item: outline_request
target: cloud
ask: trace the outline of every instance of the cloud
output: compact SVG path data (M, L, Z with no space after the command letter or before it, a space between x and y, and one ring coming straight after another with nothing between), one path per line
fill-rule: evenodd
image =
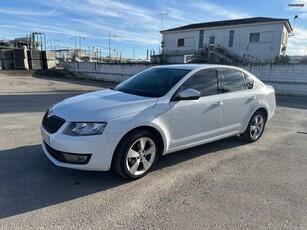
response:
M293 0L288 4L303 4L307 5L307 0Z
M63 12L59 12L59 11L55 9L48 11L43 11L33 8L15 9L17 8L0 8L0 13L3 14L15 15L22 16L59 16L63 14Z
M78 3L70 1L65 2L65 4L60 4L61 1L57 0L43 1L42 3L50 7L56 7L54 6L62 7L62 9L67 11L65 22L68 20L73 21L78 21L82 24L86 24L89 28L93 27L94 28L101 24L107 27L108 31L105 31L105 33L111 32L114 30L120 29L130 31L147 32L151 32L155 31L159 35L159 18L155 17L155 12L150 9L129 4L128 3L114 0L113 1L107 0L102 1L100 0L79 0ZM72 24L66 25L67 26L76 27Z
M295 30L294 36L290 37L289 36L288 45L288 50L287 54L290 55L305 55L305 51L307 47L306 39L307 37L307 29L297 27Z
M302 19L307 19L307 13L303 13L299 15L299 18Z
M191 0L183 1L178 4L178 1L168 1L167 3L163 0L157 0L157 4L161 12L166 12L169 14L165 18L164 28L162 29L167 29L185 25L189 24L205 22L211 21L215 21L231 19L235 19L249 17L251 16L249 14L240 12L238 9L232 9L220 6L220 5L208 2L209 1L199 1Z
M90 0L78 0L74 1L68 0L51 0L47 1L41 1L39 4L44 7L55 8L64 10L67 14L68 15L77 15L87 17L98 16L115 17L119 17L119 15L113 10L109 10L105 7L94 2Z
M17 23L19 24L14 23L10 24L6 23L5 25L0 19L0 24L2 24L2 28L5 28L14 30L18 31L19 34L24 36L29 33L35 31L47 33L59 34L64 35L79 35L85 37L89 36L85 33L79 30L63 27L61 22L58 22L58 24L48 23L48 25L40 23L41 22L34 22L26 21Z
M56 38L63 42L74 43L70 39L76 36L81 36L86 38L82 43L86 46L108 46L108 33L116 34L116 38L112 38L114 46L121 46L121 49L130 48L136 46L148 48L159 47L161 39L161 34L160 34L162 18L161 14L167 12L167 16L163 16L163 29L168 29L189 24L196 23L251 17L248 12L253 12L253 9L245 8L245 10L239 10L243 7L237 4L229 7L212 0L189 0L181 1L171 0L167 1L163 0L141 1L109 0L48 0L44 1L32 0L26 0L27 4L15 7L8 1L4 1L0 9L0 22L3 36L24 36L34 31L42 32L46 33L47 38ZM307 0L299 0L291 2L305 3L306 7L294 9L298 11L299 20L296 19L295 36L289 40L289 51L298 47L304 46L305 42L303 38L306 31L302 29L305 26L301 24L307 18ZM287 8L288 13L292 14L293 9ZM224 1L225 4L231 4ZM297 28L301 29L299 32Z
M200 2L196 1L198 2L193 2L192 6L193 5L195 9L202 10L204 14L205 13L209 13L211 15L222 17L222 19L237 19L250 17L251 16L247 13L245 13L238 11L239 10L223 7L222 7L219 5L211 3L206 1Z
M113 0L106 0L102 1L98 0L78 0L74 1L52 0L39 2L35 5L39 8L49 8L54 10L46 11L23 9L14 10L9 8L0 10L0 12L17 15L13 21L4 22L3 24L14 26L14 29L18 29L32 31L38 31L47 33L67 35L69 36L80 35L84 37L101 39L103 37L107 37L108 33L114 33L118 36L117 40L132 43L137 43L151 45L160 43L159 27L160 23L159 18L155 16L155 12L148 8L141 7L124 2ZM45 24L41 22L41 16L49 17ZM60 12L66 12L62 16Z
M119 41L128 42L133 44L154 45L159 43L160 41L160 36L158 32L153 36L152 33L143 33L133 30L127 30L126 28L112 27L112 25L100 23L95 21L90 21L79 19L70 19L72 20L69 20L78 25L79 28L87 28L85 30L89 38L94 38L104 40L108 40L109 33L116 35L115 41Z
M123 2L115 0L112 1L108 0L88 0L66 1L64 5L62 0L51 0L47 1L44 1L40 3L50 7L60 7L66 10L69 10L71 14L73 14L90 17L101 16L111 17L116 18L130 18L136 17L139 19L146 20L150 19L152 12L148 9L140 7Z

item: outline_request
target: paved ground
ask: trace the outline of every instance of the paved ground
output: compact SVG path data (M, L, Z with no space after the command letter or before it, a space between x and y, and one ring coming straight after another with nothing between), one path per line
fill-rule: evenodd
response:
M275 116L267 126L264 135L257 143L247 144L235 137L165 156L158 164L155 170L142 179L128 183L112 172L89 172L77 171L56 167L45 157L40 147L40 123L44 113L50 105L66 97L111 86L107 84L95 82L34 77L24 74L0 71L0 229L307 229L307 98L280 96Z

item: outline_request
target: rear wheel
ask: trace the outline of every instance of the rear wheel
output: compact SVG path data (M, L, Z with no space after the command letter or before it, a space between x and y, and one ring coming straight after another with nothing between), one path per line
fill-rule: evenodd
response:
M256 111L250 120L246 130L245 131L241 136L243 139L249 142L254 142L258 140L261 136L263 133L265 126L266 122L266 118L263 112L259 111Z
M116 172L123 177L127 179L138 179L146 175L153 167L157 160L159 152L159 148L157 140L155 136L151 133L145 130L140 130L129 134L123 139L120 143L115 153L113 162L113 166Z

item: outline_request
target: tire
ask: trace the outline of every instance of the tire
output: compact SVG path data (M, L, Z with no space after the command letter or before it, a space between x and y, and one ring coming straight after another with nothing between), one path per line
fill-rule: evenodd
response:
M130 179L130 180L142 178L144 176L152 169L156 162L160 153L160 149L157 139L153 134L146 130L139 130L129 134L125 137L121 141L116 149L113 161L113 169L121 176L126 179Z
M264 131L266 122L266 117L263 112L259 111L256 111L251 118L246 129L244 133L240 135L244 140L250 142L254 142L260 139Z

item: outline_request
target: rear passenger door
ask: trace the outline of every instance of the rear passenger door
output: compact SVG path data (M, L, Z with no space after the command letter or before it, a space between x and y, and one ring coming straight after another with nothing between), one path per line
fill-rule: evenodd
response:
M256 99L254 95L253 86L253 79L241 71L237 69L227 68L222 68L217 71L221 80L221 92L224 94L223 107L221 126L221 134L224 134L238 131L243 132L245 127L251 116Z

